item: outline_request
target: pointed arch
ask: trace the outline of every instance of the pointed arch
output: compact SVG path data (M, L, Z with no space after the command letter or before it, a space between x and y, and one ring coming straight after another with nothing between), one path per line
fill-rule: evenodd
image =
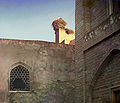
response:
M106 55L104 60L103 60L101 64L97 70L95 74L89 87L90 93L91 96L90 96L92 103L93 103L97 100L99 99L97 98L101 99L102 102L102 99L110 100L110 97L107 96L112 94L108 93L109 91L108 89L112 88L112 86L116 86L118 83L119 85L119 82L116 84L116 82L118 79L115 80L115 78L117 78L119 74L120 73L115 70L119 70L119 66L120 66L118 62L119 62L118 60L120 60L120 51L119 49L115 49L113 50ZM102 98L102 93L106 93L104 94L108 97L105 98L104 95ZM115 75L113 76L116 76L112 78L111 75L112 77L114 73ZM114 71L113 69L114 67ZM114 78L114 82L113 80ZM117 60L117 63L116 61Z
M94 84L99 76L103 71L107 64L111 61L113 57L116 53L120 53L120 50L118 49L113 49L102 62L98 69L97 70L97 71L94 76L91 83L90 87L93 87L94 85Z
M29 71L28 66L21 62L17 62L19 63L14 63L16 64L12 65L12 68L10 72L10 84L9 82L10 87L10 91L29 91L30 89L30 76L28 75L30 75Z

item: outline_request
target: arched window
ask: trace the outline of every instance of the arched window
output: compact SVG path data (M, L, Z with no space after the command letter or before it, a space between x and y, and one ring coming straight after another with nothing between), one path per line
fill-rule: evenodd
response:
M10 91L29 91L30 89L29 77L29 73L28 69L27 69L23 66L21 65L19 65L17 66L11 70L10 75Z

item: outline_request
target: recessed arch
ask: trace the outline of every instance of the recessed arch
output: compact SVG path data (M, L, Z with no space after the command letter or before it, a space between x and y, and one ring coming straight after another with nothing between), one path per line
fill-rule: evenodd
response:
M99 101L104 102L106 101L107 102L111 101L111 98L112 96L110 91L112 87L120 85L119 79L120 75L119 76L120 70L119 66L120 67L119 61L120 63L120 51L119 49L115 49L113 50L109 53L109 54L105 56L105 58L102 62L94 76L92 80L91 84L89 88L91 92L91 99L92 101L90 102L94 103Z
M107 64L111 61L113 57L116 53L120 53L120 50L118 49L113 49L106 57L102 62L100 66L98 68L91 82L90 88L94 86L94 84L99 76L103 71Z

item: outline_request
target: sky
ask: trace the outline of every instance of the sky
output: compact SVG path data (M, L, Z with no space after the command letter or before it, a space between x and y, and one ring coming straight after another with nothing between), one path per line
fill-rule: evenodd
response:
M59 17L63 18L68 24L67 27L73 30L75 30L75 0L0 0L0 38L12 39L31 40L37 40L53 42L55 41L55 34L53 29L51 25L53 21Z

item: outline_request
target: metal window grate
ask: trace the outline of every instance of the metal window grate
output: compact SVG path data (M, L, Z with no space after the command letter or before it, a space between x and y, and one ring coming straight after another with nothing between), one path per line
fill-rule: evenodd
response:
M10 91L29 91L30 89L29 74L28 68L27 70L24 66L20 65L19 65L17 66L11 70L10 75Z

